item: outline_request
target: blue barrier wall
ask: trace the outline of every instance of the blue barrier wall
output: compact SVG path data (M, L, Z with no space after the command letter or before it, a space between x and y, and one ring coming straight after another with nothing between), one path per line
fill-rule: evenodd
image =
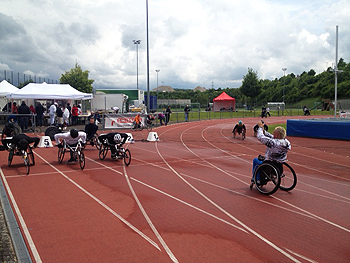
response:
M350 120L346 120L337 118L338 119L321 119L299 120L287 120L287 135L290 136L308 137L319 138L335 139L344 140L350 140Z

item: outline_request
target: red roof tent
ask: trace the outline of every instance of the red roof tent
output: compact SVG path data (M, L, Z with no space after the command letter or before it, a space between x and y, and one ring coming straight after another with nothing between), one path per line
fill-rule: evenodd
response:
M228 95L224 92L222 92L219 96L213 99L213 111L219 111L224 108L225 110L229 110L232 106L232 110L235 111L235 98L233 98Z

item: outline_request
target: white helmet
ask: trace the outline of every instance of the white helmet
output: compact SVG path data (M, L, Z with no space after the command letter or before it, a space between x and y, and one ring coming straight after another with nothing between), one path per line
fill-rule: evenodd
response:
M114 141L118 143L121 141L121 135L118 133L114 135Z

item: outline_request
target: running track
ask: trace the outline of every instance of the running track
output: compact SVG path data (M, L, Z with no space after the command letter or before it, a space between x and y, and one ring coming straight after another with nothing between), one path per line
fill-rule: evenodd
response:
M124 167L123 162L111 160L109 153L105 160L99 161L97 149L87 146L85 153L87 160L85 170L81 171L78 164L67 164L68 154L62 164L57 163L57 148L39 148L35 150L36 165L32 167L29 176L24 175L25 169L19 157L15 156L11 167L7 167L7 152L0 152L2 162L0 172L33 262L285 262L350 262L350 142L344 141L289 137L293 147L287 157L298 175L298 187L289 193L280 190L271 196L264 196L249 188L252 159L265 151L265 147L252 135L252 128L259 119L255 118L244 118L248 132L246 140L233 139L231 131L235 120L215 120L177 124L156 128L160 142L143 142L147 137L148 131L132 132L136 143L128 145L132 155L132 161L129 167ZM285 122L286 118L272 117L267 120L268 124Z

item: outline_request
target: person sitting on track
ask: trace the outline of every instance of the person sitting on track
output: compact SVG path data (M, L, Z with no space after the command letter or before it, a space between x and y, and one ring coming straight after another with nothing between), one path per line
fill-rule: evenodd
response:
M111 133L100 135L98 138L101 143L105 145L105 140L107 140L110 147L111 153L111 158L116 159L119 153L116 148L116 145L118 149L118 147L123 145L126 141L128 139L128 135L125 133L111 132Z
M63 140L65 140L67 144L71 147L76 147L79 140L80 138L82 142L82 146L84 146L86 141L86 133L82 131L79 131L75 129L72 129L68 132L62 133L58 133L54 135L54 138L58 147L61 148L63 147ZM78 160L74 159L74 155L72 150L70 150L70 159L67 161L70 162L76 161Z
M85 125L85 132L87 136L86 141L90 142L90 143L93 147L94 143L92 139L96 133L98 129L98 125L95 124L94 116L92 115L91 115L87 118L89 119L89 123Z
M135 116L134 121L134 129L138 129L140 127L141 123L141 114L139 113Z
M4 139L2 139L2 143L6 150L10 150L10 144L12 149L13 149L18 146L18 145L21 140L23 140L27 141L27 145L34 143L33 148L36 148L40 141L40 138L36 137L30 137L25 134L18 134L11 137L7 137Z
M265 158L254 158L253 163L252 174L253 172L253 177L251 180L251 188L254 182L254 174L258 166L265 161L271 161L275 162L276 166L281 172L283 171L282 164L283 162L287 161L287 152L291 149L291 145L289 141L285 138L286 134L286 130L282 127L278 126L274 129L273 134L268 133L268 132L263 130L264 124L260 121L258 124L259 127L257 133L257 139L261 142L267 146L265 154Z
M256 124L253 129L254 133L254 137L258 136L257 135L257 133L259 126L260 125ZM265 131L268 131L268 125L264 123L264 122L262 119L261 122L265 125L263 126Z
M239 121L235 126L232 132L233 134L233 138L235 138L237 133L240 135L244 130L244 134L241 136L245 136L246 131L246 127L245 126L241 120L239 120Z

